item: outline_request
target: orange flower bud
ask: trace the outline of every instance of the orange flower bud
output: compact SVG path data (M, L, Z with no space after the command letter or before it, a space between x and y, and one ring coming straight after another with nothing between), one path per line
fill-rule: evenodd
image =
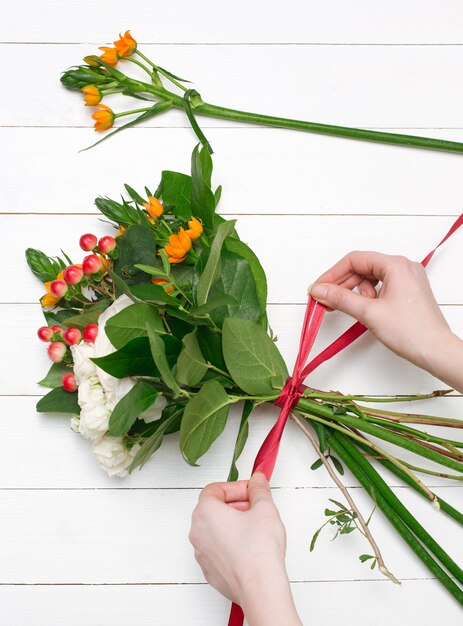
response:
M119 34L119 39L113 43L118 55L121 58L130 56L134 53L137 48L137 43L135 39L130 35L130 31L126 31L124 35Z
M125 232L126 228L125 226L120 226L115 235L115 238L121 236Z
M88 55L84 57L83 56L83 61L88 65L92 67L101 67L97 60L93 57L95 57L95 55Z
M189 229L185 231L186 235L192 240L195 240L202 236L203 231L203 227L200 221L197 218L193 217L188 221Z
M115 66L117 63L119 59L117 51L115 48L106 47L102 46L104 47L99 47L100 50L104 50L102 55L100 55L101 60L108 64L108 65Z
M161 202L157 198L153 196L148 196L148 202L143 204L143 205L149 214L152 218L158 218L162 215L164 210Z
M169 235L169 244L163 248L168 256L169 263L180 263L184 260L192 245L191 240L185 232L183 228L180 228L178 234Z
M84 95L85 106L94 106L98 104L101 100L103 96L101 92L96 85L91 84L81 88Z
M159 278L152 278L150 283L157 285L162 285L168 283L169 281L165 279ZM170 284L170 285L164 288L167 294L168 293L172 292L174 289L173 285Z
M95 120L94 129L98 132L103 131L113 126L115 116L114 112L106 105L99 104L96 112L92 114L92 118Z

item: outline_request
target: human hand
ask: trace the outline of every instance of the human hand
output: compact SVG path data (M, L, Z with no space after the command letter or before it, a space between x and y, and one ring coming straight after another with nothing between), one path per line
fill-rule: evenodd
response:
M437 347L445 343L452 334L446 321L435 299L423 266L400 256L391 256L374 252L351 252L320 277L313 285L310 291L313 298L331 308L347 313L361 322L386 346L399 355L436 375L435 356ZM375 288L380 280L382 284L378 294ZM352 292L357 287L358 293Z
M200 495L198 504L192 514L192 524L189 538L195 550L195 555L207 581L223 595L241 605L251 626L277 624L300 625L291 595L285 567L286 533L278 511L273 501L268 483L263 474L255 473L250 480L227 483L213 483L205 487Z

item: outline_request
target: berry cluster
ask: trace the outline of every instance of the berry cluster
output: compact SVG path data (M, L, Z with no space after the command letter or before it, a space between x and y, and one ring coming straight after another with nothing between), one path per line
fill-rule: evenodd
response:
M49 343L47 350L49 358L55 363L71 363L72 361L69 351L69 346L79 344L82 340L89 343L93 343L97 337L98 331L98 324L89 324L84 328L83 333L77 328L71 327L64 329L62 326L56 325L49 327L44 325L38 329L37 334L40 340ZM69 372L64 374L62 378L62 386L65 391L72 392L78 390L73 372Z

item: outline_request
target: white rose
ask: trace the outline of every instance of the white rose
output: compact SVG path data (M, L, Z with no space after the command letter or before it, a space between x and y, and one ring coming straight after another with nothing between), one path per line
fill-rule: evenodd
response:
M155 401L152 406L143 413L139 415L139 419L143 420L147 423L151 423L160 419L162 413L167 403L167 399L163 395L158 395Z
M111 413L111 408L106 401L105 393L96 375L92 378L83 380L78 387L78 401L81 408L79 427L79 432L86 438L92 440L96 439L108 431L109 425L109 420Z
M110 477L114 476L123 477L129 474L127 470L137 452L140 448L140 444L135 444L129 451L121 438L104 435L93 443L93 452L101 468L105 470Z
M94 355L94 346L85 342L81 342L80 344L71 345L70 348L72 354L74 365L74 372L77 384L79 385L81 381L96 375L97 371L95 364L90 360Z
M94 347L94 357L101 357L106 356L116 350L109 340L105 331L105 326L108 320L115 315L134 303L126 294L121 296L101 314L98 320L98 334L95 340ZM108 403L114 408L120 398L128 392L133 386L136 383L130 379L118 379L105 372L101 368L97 368L97 374L105 392ZM122 383L124 386L124 392L117 391ZM131 381L130 383L122 381Z

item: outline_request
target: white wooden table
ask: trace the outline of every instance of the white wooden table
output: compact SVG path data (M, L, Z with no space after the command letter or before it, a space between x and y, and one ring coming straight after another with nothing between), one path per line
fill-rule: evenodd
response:
M35 414L34 406L42 390L36 384L49 364L34 331L43 323L37 300L43 291L24 263L24 248L32 246L56 255L61 247L79 259L78 238L82 232L105 233L92 204L96 195L118 196L125 181L134 187L155 186L162 168L188 171L190 154L196 141L184 115L174 112L127 132L89 152L77 154L94 139L88 110L58 82L60 72L128 28L156 62L191 80L207 100L221 105L331 123L395 130L463 141L462 107L463 9L460 0L395 0L263 1L111 1L2 0L0 30L2 69L0 136L2 167L0 248L2 252L0 422L0 623L4 626L226 625L228 603L205 584L187 540L190 514L202 485L226 477L237 424L236 415L230 419L226 432L195 470L182 462L175 437L169 438L144 471L124 480L110 480L97 468L86 441L74 434L65 419ZM215 182L223 184L222 214L237 217L239 231L260 257L268 273L270 321L289 364L294 357L307 284L349 249L374 249L421 258L463 209L462 157L204 120L203 125L215 149ZM355 533L331 543L328 533L320 537L315 553L309 553L309 539L323 520L323 508L338 493L323 472L308 469L315 457L293 425L289 424L273 481L274 495L288 529L288 569L303 623L330 626L353 619L358 626L389 624L393 621L424 626L460 618L461 612L378 513L371 522L391 570L404 582L399 589L357 560L369 548ZM365 337L310 379L319 388L378 394L422 392L443 386ZM428 271L439 301L455 331L463 334L462 240L459 234L443 248ZM461 561L461 530L389 476L389 480L446 547ZM239 464L243 476L247 476L254 456L276 413L271 408L253 417L249 444ZM349 325L349 319L332 313L321 331L320 346ZM462 397L435 400L434 412L461 417ZM463 507L462 488L428 482L456 506ZM346 477L367 513L372 506L351 477Z

